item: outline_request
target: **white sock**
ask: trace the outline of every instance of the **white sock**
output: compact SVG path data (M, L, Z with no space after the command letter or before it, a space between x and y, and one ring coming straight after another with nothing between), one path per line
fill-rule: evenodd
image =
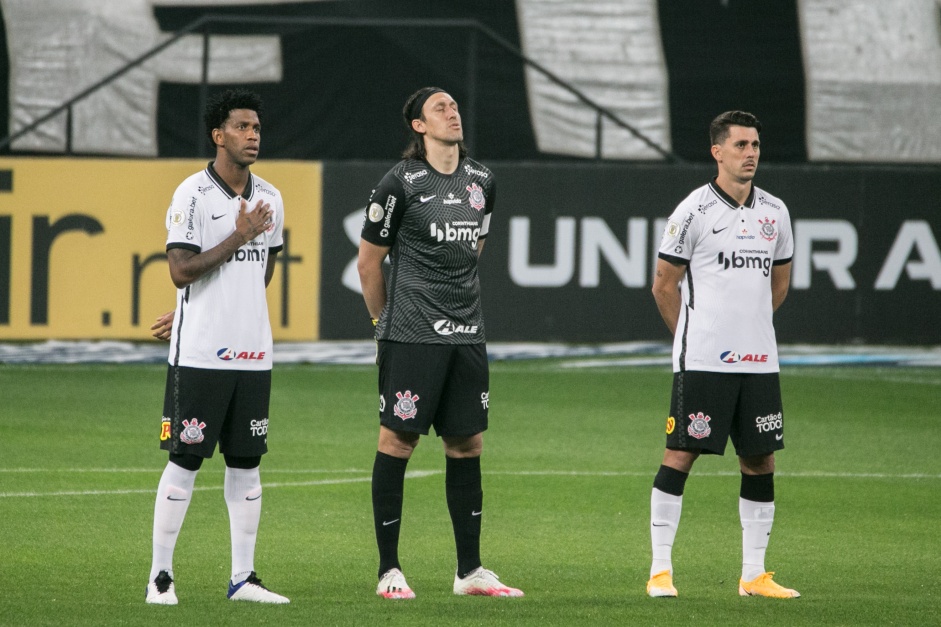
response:
M773 502L758 502L739 498L740 518L743 531L743 556L742 577L743 581L751 581L765 572L764 560L773 523L775 507Z
M197 473L168 462L158 485L155 506L153 532L153 557L149 581L153 581L161 571L166 570L173 577L172 561L176 542L190 502Z
M229 511L232 550L232 583L238 583L245 580L254 569L254 553L261 511L262 491L259 468L243 469L225 467L224 496Z
M651 495L651 537L653 557L650 572L650 577L665 570L669 570L672 576L673 571L671 558L672 548L677 531L682 507L682 497L669 494L653 488Z

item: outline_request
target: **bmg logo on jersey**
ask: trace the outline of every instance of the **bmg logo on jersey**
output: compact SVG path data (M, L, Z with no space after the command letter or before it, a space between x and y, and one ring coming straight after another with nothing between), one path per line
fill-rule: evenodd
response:
M226 263L234 262L242 262L246 261L253 262L260 262L263 266L266 262L266 258L267 248L255 248L264 244L249 241L246 245L253 248L248 249L240 248L231 256L226 261ZM269 226L269 231L272 229Z
M218 358L224 361L241 360L264 360L266 353L263 351L257 353L253 351L239 351L226 347L218 350L216 354Z
M761 270L764 276L769 276L772 262L766 251L740 251L743 255L739 255L734 250L730 256L726 256L723 252L719 252L717 260L720 265L725 269L754 269ZM765 256L757 256L746 255L750 252L754 252Z
M462 325L456 324L449 320L445 319L440 319L433 324L434 331L440 335L447 336L454 334L476 334L478 330L477 325Z
M480 233L480 229L476 221L461 221L452 223L444 223L440 229L434 221L430 225L430 236L440 242L444 241L449 242L469 242L473 248L476 244Z
M250 424L250 428L252 436L263 436L267 434L268 428L268 419L267 417L260 420L251 420Z

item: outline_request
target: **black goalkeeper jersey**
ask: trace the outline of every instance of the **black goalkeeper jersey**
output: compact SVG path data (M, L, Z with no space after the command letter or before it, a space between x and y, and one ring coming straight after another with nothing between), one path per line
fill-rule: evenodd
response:
M361 237L374 245L390 247L391 272L387 276L387 301L376 328L376 339L413 343L436 344L476 344L485 342L478 271L477 241L486 237L496 195L495 179L491 171L473 159L463 158L454 174L445 175L434 170L425 160L402 160L386 174L370 196Z

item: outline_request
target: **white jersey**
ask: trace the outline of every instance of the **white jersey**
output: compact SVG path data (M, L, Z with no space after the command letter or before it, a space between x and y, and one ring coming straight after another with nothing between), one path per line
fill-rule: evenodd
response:
M177 188L167 213L167 249L182 248L198 253L213 248L233 233L242 197L248 204L247 211L252 211L259 200L264 200L273 209L273 224L268 230L244 245L218 268L206 274L185 288L177 290L177 301L168 361L172 365L219 370L270 370L272 366L272 338L265 292L265 273L269 253L279 251L283 246L283 203L280 191L252 173L242 195L232 190L214 170L211 163L206 169L189 177Z
M682 303L674 340L673 355L673 372L698 371L738 373L766 373L779 371L777 345L772 320L771 266L790 262L793 254L792 230L788 210L781 200L754 186L744 205L739 205L713 182L694 191L679 204L667 223L659 249L659 258L688 267L681 285Z

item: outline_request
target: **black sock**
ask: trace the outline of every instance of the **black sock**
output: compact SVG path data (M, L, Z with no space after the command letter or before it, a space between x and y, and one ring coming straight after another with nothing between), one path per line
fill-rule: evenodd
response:
M686 480L689 478L689 474L661 464L655 477L653 487L665 493L677 496L682 496L684 492Z
M458 575L462 578L475 569L481 566L480 553L480 541L483 495L481 481L480 457L454 458L446 457L446 496L455 536L458 564Z
M747 475L742 473L741 478L740 497L747 500L758 502L774 502L774 473L770 473L761 475Z
M378 576L380 577L391 568L401 568L398 558L398 547L404 488L404 478L408 459L398 458L377 451L372 476L372 495L375 529L380 561Z

